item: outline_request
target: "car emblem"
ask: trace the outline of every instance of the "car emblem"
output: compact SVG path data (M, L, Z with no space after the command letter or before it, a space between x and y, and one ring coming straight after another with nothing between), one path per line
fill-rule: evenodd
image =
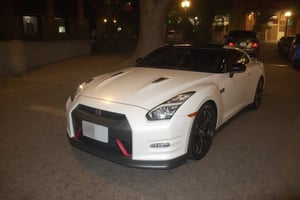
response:
M102 112L101 110L97 109L96 108L95 113L97 116L101 116Z

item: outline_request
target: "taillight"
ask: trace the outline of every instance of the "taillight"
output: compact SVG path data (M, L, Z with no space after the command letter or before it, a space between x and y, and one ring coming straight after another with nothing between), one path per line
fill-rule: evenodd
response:
M234 47L234 43L233 42L229 42L228 45L228 46L233 47Z
M252 47L254 48L258 48L259 44L258 46L258 43L254 42L253 44L252 42Z

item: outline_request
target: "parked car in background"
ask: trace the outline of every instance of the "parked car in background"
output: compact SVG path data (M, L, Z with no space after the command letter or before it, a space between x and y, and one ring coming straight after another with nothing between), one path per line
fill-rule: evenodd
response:
M198 160L205 156L209 150L214 136L214 131L249 104L254 109L259 107L263 93L265 80L263 63L250 58L247 53L240 49L219 45L210 45L196 46L184 44L186 45L168 45L157 49L141 60L134 66L118 71L97 76L79 85L68 99L66 104L67 120L67 135L71 144L83 150L101 157L130 167L153 168L173 168L185 163L187 158Z
M295 36L285 36L281 37L279 41L277 43L278 51L283 55L286 57L288 56L291 46L292 43L295 38Z
M291 45L289 53L289 56L288 57L292 64L292 66L300 66L300 34L297 34Z
M242 49L247 52L250 56L251 57L257 58L259 55L260 44L259 39L256 32L255 31L241 30L232 30L225 36L224 36L226 40L225 43L225 45L227 45L231 47L237 47Z

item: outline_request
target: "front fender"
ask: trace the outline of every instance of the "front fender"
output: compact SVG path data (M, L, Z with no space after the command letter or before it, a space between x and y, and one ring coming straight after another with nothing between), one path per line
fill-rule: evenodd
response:
M213 103L216 108L217 116L217 121L216 128L218 128L222 122L221 120L223 111L221 99L220 90L218 86L213 84L209 85L204 85L196 87L194 87L189 90L194 91L195 91L195 94L184 103L177 112L176 115L183 115L187 116L190 114L197 112L203 104L209 101Z

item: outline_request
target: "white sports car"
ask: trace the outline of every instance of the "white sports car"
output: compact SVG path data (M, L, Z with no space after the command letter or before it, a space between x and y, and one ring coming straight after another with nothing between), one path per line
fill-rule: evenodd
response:
M141 60L135 66L115 72L98 76L83 83L75 90L66 102L67 118L67 134L71 144L83 150L106 159L131 167L150 168L174 168L186 162L187 158L197 160L203 157L208 151L211 145L215 131L221 125L248 105L255 109L261 104L265 80L263 63L256 60L251 60L247 53L239 49L214 45L195 46L189 45L167 45L157 49Z

